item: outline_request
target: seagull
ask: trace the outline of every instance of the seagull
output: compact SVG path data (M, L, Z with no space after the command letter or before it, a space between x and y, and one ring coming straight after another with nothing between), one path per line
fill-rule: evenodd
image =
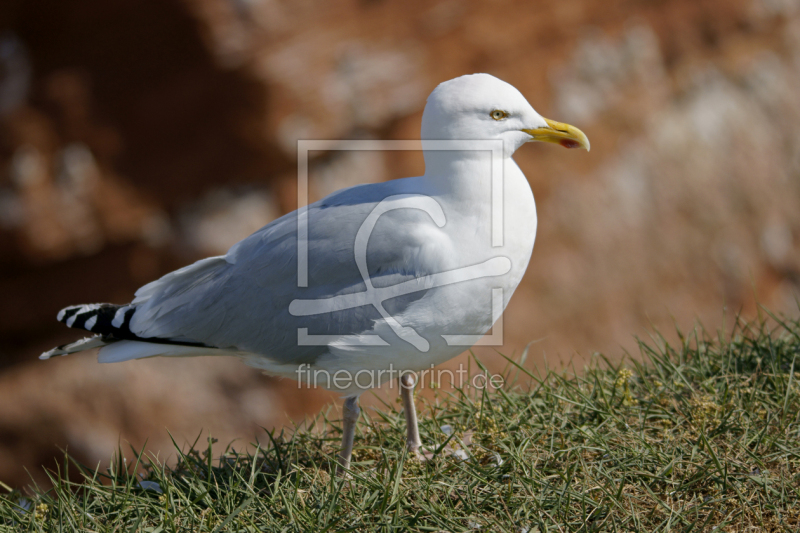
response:
M422 118L421 137L425 175L355 186L337 192L275 220L231 247L225 255L203 259L141 287L130 304L89 304L67 307L56 318L71 328L85 329L95 335L42 353L41 360L99 347L98 362L111 363L158 356L167 357L230 355L265 372L338 391L344 398L342 443L338 471L345 474L350 467L360 394L385 382L397 380L404 405L409 452L418 454L421 446L413 397L416 374L461 354L492 328L526 271L534 245L538 219L532 189L511 155L526 142L537 141L590 150L587 135L572 126L541 117L515 87L488 74L469 74L442 83L428 97Z

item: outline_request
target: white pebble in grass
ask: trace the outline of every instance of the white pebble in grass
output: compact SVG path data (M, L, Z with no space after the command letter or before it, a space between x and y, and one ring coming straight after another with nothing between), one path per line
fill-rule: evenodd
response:
M465 461L469 459L469 457L466 451L462 449L458 449L453 451L452 456L460 460Z

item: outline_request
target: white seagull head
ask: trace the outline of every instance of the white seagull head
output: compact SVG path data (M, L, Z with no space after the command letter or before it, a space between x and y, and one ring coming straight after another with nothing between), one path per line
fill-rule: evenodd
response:
M535 141L556 143L566 147L590 149L590 144L585 134L577 128L547 119L539 115L515 87L489 74L473 74L463 76L441 83L428 97L422 118L421 139L426 140L503 140L505 155L509 157L526 142Z

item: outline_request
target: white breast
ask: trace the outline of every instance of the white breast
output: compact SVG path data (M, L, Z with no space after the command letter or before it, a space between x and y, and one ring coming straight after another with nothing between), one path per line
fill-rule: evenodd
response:
M331 346L331 354L320 358L315 366L328 372L395 369L419 371L441 363L468 349L470 345L448 343L448 336L462 335L479 336L488 331L497 317L492 298L497 296L497 290L501 290L503 310L521 280L529 262L534 243L537 224L535 203L527 180L513 160L507 158L503 180L503 200L500 213L492 212L491 183L462 182L450 175L453 187L435 196L446 214L447 222L440 230L450 243L445 263L454 271L487 263L496 267L507 264L502 273L440 286L428 291L424 297L408 307L403 313L395 317L400 324L413 330L428 341L430 347L423 351L398 337L389 325L380 320L366 335L379 335L388 342L386 346L352 345L351 340ZM501 246L492 246L492 220L503 220L503 241ZM474 174L465 178L474 180Z

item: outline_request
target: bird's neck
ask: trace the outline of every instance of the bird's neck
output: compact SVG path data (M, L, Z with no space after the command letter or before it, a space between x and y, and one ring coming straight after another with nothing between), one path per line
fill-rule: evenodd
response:
M425 175L440 192L447 193L459 197L481 197L491 194L493 180L499 177L501 181L509 164L516 166L512 160L485 150L432 151L426 150L424 154L426 168ZM502 181L498 182L502 187Z

